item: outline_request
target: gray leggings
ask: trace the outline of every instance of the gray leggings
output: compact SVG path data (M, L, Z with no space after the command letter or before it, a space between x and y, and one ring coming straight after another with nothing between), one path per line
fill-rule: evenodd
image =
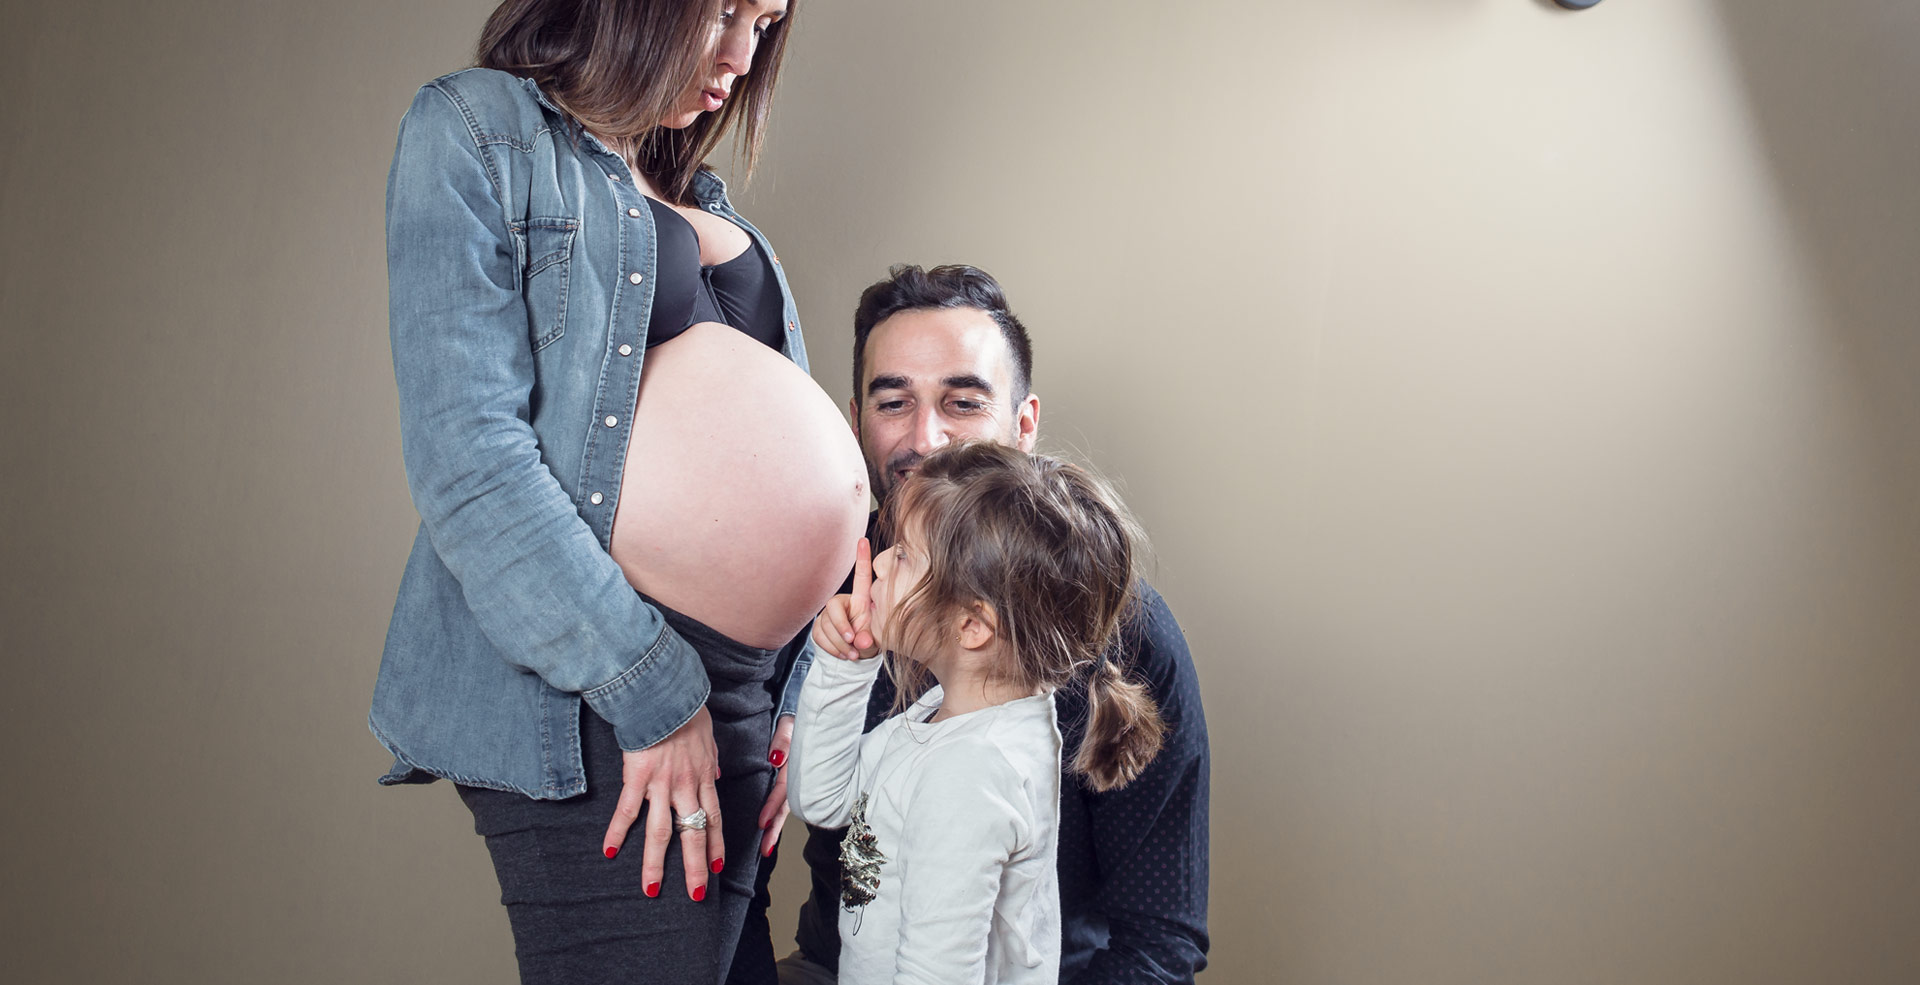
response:
M713 720L722 776L716 784L724 823L726 868L710 879L703 903L688 898L678 837L670 841L659 897L645 897L641 879L644 814L615 860L602 857L602 840L621 790L622 757L610 725L583 705L581 731L588 793L561 801L538 801L518 794L464 786L458 788L490 850L515 938L523 985L606 985L629 982L717 985L725 979L755 886L759 833L755 824L775 776L767 758L774 709L765 682L773 671L775 651L746 647L662 606L670 625L701 653L713 687L706 707Z

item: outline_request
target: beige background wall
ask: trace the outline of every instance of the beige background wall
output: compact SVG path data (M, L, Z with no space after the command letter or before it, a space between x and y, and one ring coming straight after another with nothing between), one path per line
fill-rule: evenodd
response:
M1037 335L1047 444L1084 453L1121 479L1158 540L1158 583L1184 621L1204 680L1215 760L1212 982L1898 983L1920 973L1920 194L1920 7L1895 1L1619 0L1573 15L1538 0L1278 0L1244 3L814 0L804 8L766 170L743 198L794 274L820 382L842 400L852 299L889 261L971 260L999 274ZM376 789L384 758L362 722L413 519L401 476L385 327L381 194L396 122L417 83L462 64L489 0L129 3L8 3L0 50L1 404L10 441L0 499L5 978L18 982L511 981L511 950L485 854L449 787Z

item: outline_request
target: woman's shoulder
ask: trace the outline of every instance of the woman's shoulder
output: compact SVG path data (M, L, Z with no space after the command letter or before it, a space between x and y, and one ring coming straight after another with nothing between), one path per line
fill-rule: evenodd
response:
M477 67L471 67L442 75L426 83L424 87L432 88L471 99L488 99L504 101L526 100L537 101L532 94L534 88L528 80L501 70Z
M424 84L416 97L416 102L430 93L437 93L457 109L477 135L508 135L519 133L529 137L543 129L550 129L558 113L532 81L500 70L485 68L469 68L441 76Z

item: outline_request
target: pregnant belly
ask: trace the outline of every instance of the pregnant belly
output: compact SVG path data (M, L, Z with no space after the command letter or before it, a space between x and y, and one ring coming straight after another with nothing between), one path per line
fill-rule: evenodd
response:
M856 441L830 397L790 360L733 328L704 322L647 351L611 541L611 554L635 589L741 643L764 648L780 647L803 628L838 588L852 565L855 542L864 533L868 502L868 478Z

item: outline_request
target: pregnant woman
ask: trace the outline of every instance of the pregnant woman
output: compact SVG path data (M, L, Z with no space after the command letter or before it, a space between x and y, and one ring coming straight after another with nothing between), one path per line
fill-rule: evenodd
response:
M423 522L399 590L369 722L397 762L382 783L454 780L493 856L524 982L719 982L726 974L759 859L755 821L773 793L771 678L776 650L801 630L843 579L865 519L867 486L860 454L831 400L808 378L799 326L779 260L761 234L737 215L704 158L732 133L747 171L759 147L792 13L791 0L507 0L486 23L476 67L424 85L402 122L387 195L391 330L408 482Z

